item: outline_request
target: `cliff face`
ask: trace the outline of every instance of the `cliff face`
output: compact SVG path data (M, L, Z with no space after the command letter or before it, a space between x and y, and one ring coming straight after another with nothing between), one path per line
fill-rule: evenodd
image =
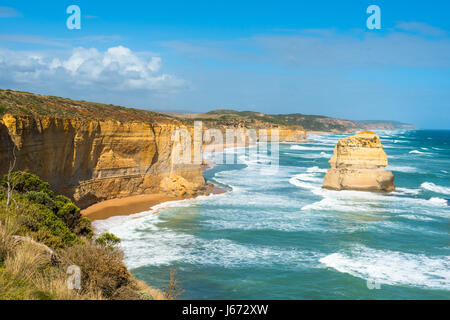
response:
M306 138L306 131L302 128L301 127L297 128L285 128L281 127L280 129L279 127L279 141L282 142L303 142Z
M205 194L207 189L200 164L173 164L172 159L173 144L171 137L174 129L185 128L192 134L193 128L176 121L158 121L154 122L140 121L95 120L39 115L19 115L5 114L0 120L0 166L1 174L5 174L13 157L14 145L17 161L15 169L34 173L50 183L55 190L73 199L77 205L83 208L100 201L109 199L149 193L165 192L179 196L186 195ZM304 130L279 129L279 141L298 141L304 139ZM270 142L270 129L268 138Z
M258 135L260 129L266 129L268 142L271 140L271 129L278 129L279 138L279 142L304 142L306 139L306 130L300 125L282 120L274 119L272 115L268 115L249 111L240 112L231 110L217 110L207 113L185 114L172 114L181 119L188 119L191 121L202 121L204 127L220 129L225 137L225 133L226 129L254 129Z
M167 121L158 121L154 122L140 121L94 120L65 117L21 115L4 114L0 121L0 166L2 175L6 172L12 159L12 150L15 145L17 160L15 170L25 170L36 174L51 184L53 188L70 197L82 208L102 200L139 194L159 192L164 186L163 180L169 177L177 179L181 178L187 181L193 193L205 193L205 184L200 165L173 164L171 160L172 145L171 136L174 129L183 127L183 124Z
M174 129L185 129L190 133L192 140L200 138L193 135L195 120L204 120L203 131L210 128L222 130L242 128L268 129L268 140L270 141L270 129L279 128L279 142L297 142L305 139L306 133L302 127L281 122L275 122L271 119L234 115L230 118L199 119L179 118L172 115L123 107L8 90L0 90L0 175L7 173L10 163L12 163L14 150L17 160L14 170L21 170L33 173L50 183L54 190L69 197L82 208L103 200L134 195L163 192L177 196L189 196L208 193L210 189L202 176L201 161L193 164L173 163L173 153L177 151L171 140Z
M393 173L384 169L388 164L387 156L383 150L380 140L377 134L369 131L365 131L349 137L339 140L334 150L334 154L329 162L331 166L324 179L323 188L338 190L354 190L377 191L391 191L395 189L393 182L394 178Z

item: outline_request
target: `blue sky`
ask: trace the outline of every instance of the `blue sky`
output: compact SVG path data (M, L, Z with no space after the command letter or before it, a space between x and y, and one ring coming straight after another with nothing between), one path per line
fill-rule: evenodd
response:
M450 128L450 3L445 1L248 1L65 1L0 1L0 87L164 111L200 112L220 108L261 111L267 113L294 113L319 114L349 119L390 119L413 123L423 128ZM366 8L373 3L381 8L381 30L368 30L366 26ZM66 8L74 3L81 8L81 30L68 30Z

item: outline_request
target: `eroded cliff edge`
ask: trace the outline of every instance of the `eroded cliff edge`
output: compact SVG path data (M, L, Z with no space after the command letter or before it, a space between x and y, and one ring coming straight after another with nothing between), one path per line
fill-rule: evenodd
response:
M5 174L13 158L13 149L17 159L15 170L22 170L36 174L50 183L54 190L73 199L78 206L85 208L99 201L136 195L158 193L174 193L178 196L191 196L209 193L210 189L202 175L202 168L200 164L177 164L172 161L173 143L171 139L173 131L180 128L193 132L193 122L176 118L169 115L142 110L61 98L44 96L8 90L0 90L0 174ZM259 128L280 128L280 141L299 141L305 138L305 133L302 127L274 125L270 123L259 123ZM246 123L238 122L228 126L220 125L221 129L240 127L247 127ZM214 127L220 123L210 123L207 127Z
M334 150L334 154L329 162L331 166L324 178L323 188L338 190L384 191L391 191L395 190L394 181L393 173L384 169L388 164L388 160L386 154L383 149L380 139L376 133L368 131L364 131L356 134L356 135L339 140Z
M205 192L205 184L200 165L180 164L173 164L171 160L172 143L171 139L172 131L183 125L164 121L147 122L139 121L96 120L65 118L54 116L38 116L5 114L0 121L0 138L1 166L3 173L10 163L14 146L17 159L16 168L22 170L34 173L46 180L59 192L73 198L78 205L83 208L102 200L139 194L159 192L162 179L168 177L181 177L191 184L193 193Z

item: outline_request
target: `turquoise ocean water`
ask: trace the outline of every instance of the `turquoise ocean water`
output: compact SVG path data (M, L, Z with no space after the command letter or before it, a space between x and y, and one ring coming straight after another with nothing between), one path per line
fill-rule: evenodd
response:
M280 168L276 175L264 174L265 161L250 161L237 165L218 165L205 173L207 180L229 189L228 193L165 204L146 212L124 217L117 217L95 222L95 226L101 231L109 230L121 238L127 264L137 277L155 286L165 286L170 270L177 268L179 280L185 292L180 298L191 299L450 299L450 131L378 131L389 160L389 169L394 172L397 191L390 194L325 190L320 187L337 139L349 135L310 135L311 144L280 144Z

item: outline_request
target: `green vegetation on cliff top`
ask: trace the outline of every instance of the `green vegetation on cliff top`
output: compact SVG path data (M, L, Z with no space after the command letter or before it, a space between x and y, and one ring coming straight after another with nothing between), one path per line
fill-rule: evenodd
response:
M134 120L143 121L166 120L174 120L174 118L165 114L139 109L129 108L107 104L73 100L65 98L51 96L47 96L24 92L0 89L0 115L6 113L28 115L48 115L65 117L95 119L98 120L107 119L111 119L123 121L130 121Z
M171 298L135 279L129 272L123 262L123 252L116 246L121 240L111 234L103 234L94 240L90 220L81 216L79 209L69 198L55 194L49 188L49 184L32 174L18 171L11 174L10 179L6 174L0 182L0 300L9 299L31 300L52 299L124 299L139 300ZM81 272L81 280L79 289L72 290L67 287L68 272L75 265ZM8 180L10 186L15 187L8 205L8 186Z
M148 122L159 121L181 122L187 124L191 124L198 119L211 125L235 126L243 124L247 126L274 126L301 127L308 131L343 132L370 129L387 129L408 128L413 127L406 124L394 121L355 121L338 119L319 115L307 115L299 113L289 114L266 114L250 111L216 110L205 113L190 114L170 113L162 113L139 109L129 108L107 104L73 100L59 97L47 96L24 92L0 89L0 115L7 113L27 115L48 115L98 120L111 119L121 121L144 121Z

